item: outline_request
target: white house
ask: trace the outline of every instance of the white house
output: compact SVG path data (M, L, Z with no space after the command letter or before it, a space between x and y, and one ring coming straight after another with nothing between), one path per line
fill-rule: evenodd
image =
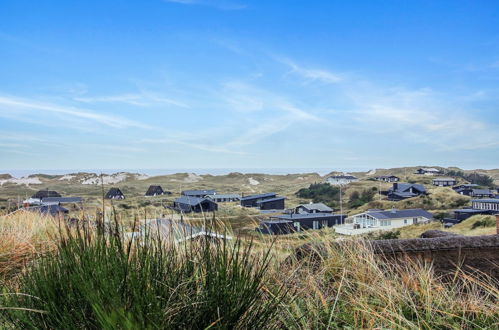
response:
M424 223L431 221L434 218L432 214L422 209L413 209L401 210L393 209L384 211L375 209L362 213L354 215L347 220L348 223L344 225L335 227L337 233L345 235L352 235L368 233L368 232L380 230L390 230L410 225Z
M436 175L440 174L440 171L438 169L434 168L419 168L416 172L416 174L429 175Z
M328 177L327 182L332 185L338 185L349 184L349 183L358 181L358 178L355 177L350 175L337 175L339 176L334 176Z

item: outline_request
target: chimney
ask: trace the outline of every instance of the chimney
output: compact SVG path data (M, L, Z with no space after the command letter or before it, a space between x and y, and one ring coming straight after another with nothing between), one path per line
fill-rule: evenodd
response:
M496 234L499 235L499 214L496 214Z

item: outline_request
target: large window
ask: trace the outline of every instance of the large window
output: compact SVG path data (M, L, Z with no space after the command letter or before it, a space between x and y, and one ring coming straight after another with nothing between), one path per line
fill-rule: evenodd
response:
M294 222L294 226L297 232L300 232L301 230L300 226L300 222Z
M313 221L313 229L319 229L319 221Z

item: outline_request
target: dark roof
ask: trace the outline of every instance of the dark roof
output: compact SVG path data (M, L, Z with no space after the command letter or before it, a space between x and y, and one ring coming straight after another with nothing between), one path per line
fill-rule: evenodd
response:
M433 215L425 210L421 209L414 209L398 210L394 209L394 210L379 211L369 212L364 212L378 219L393 219L407 217L417 217L422 216L432 220Z
M122 195L124 196L120 189L118 188L111 188L107 193L105 196L107 198L115 196L119 196Z
M262 194L250 195L242 197L241 198L242 201L247 200L263 198L272 198L278 194L275 193L264 193Z
M229 199L227 198L237 199L241 198L241 196L237 194L214 194L210 195L207 195L204 197L212 199L217 198L224 198Z
M422 185L421 184L401 183L395 183L393 187L389 191L401 193L408 191L411 187L416 189L420 191L421 192L426 192L426 188ZM395 184L397 188L395 190Z
M69 210L57 204L52 204L48 205L36 206L27 208L28 211L31 211L38 212L44 215L49 215L54 216L60 213L67 213L70 211Z
M212 195L216 193L216 190L186 190L181 192L182 195L189 196Z
M480 185L474 184L462 184L458 186L453 188L453 189L466 188L470 188L477 187Z
M206 198L202 198L189 196L181 196L175 200L176 203L194 206L195 205L197 205L203 202L203 201L207 201L212 202L212 201Z
M43 199L41 198L52 197L61 197L61 195L55 191L45 190L41 190L32 196L32 198Z
M493 194L491 190L487 189L472 189L472 194L477 194L488 195Z
M455 210L454 211L454 212L463 213L482 213L486 210L474 209L457 209Z
M80 197L47 197L42 199L42 203L79 203L83 201L84 200Z
M260 204L270 202L281 200L287 199L284 197L276 197L274 198L270 198L261 200L256 202L256 204Z
M160 194L164 194L164 192L161 186L157 185L150 185L146 193L145 192L145 196L152 196L156 194L156 195Z
M276 219L273 219L269 220L265 220L261 222L267 224L271 224L288 223L292 223L292 221L290 220Z
M329 207L326 205L322 203L312 203L308 204L301 204L296 207L302 207L308 210L316 210L324 212L332 212L333 210Z
M499 203L499 199L474 199L476 200L472 200L472 202L476 202L489 203Z
M308 213L306 214L290 214L275 216L274 218L282 220L290 220L288 221L297 220L309 219L320 218L328 218L336 216L343 216L339 214L315 213Z
M374 178L398 178L397 176L391 175L385 175L381 176L377 176Z

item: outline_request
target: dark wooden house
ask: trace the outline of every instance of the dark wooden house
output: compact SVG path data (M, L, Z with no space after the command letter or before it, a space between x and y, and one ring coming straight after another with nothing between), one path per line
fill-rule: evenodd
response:
M393 183L393 186L389 190L387 194L389 200L396 201L418 196L426 194L426 190L424 186L420 184L400 183Z
M295 213L299 214L314 213L332 213L333 209L322 203L312 203L308 204L304 204L298 205L295 209Z
M278 196L274 198L264 199L256 202L257 206L260 210L283 210L285 207L285 199L287 198Z
M237 194L214 194L212 195L206 195L205 198L207 198L215 202L233 202L240 201L241 196Z
M161 186L157 185L150 185L148 189L145 194L146 197L160 196L165 194L166 192L162 188Z
M343 224L347 215L320 213L311 213L309 214L292 214L273 217L266 221L262 221L257 229L260 232L266 234L280 235L312 229L320 229L342 224Z
M276 198L277 194L275 193L265 193L261 194L251 195L241 197L240 202L241 206L248 207L257 207L258 205L257 203L265 199L269 199Z
M49 197L61 197L61 195L55 191L45 190L40 190L31 197L31 198L36 199L41 199Z
M108 199L125 199L125 197L121 190L118 188L112 188L106 193L105 198Z
M173 207L178 211L186 213L193 212L199 213L200 212L212 212L218 210L218 204L210 199L204 198L184 196L181 196L174 201Z

